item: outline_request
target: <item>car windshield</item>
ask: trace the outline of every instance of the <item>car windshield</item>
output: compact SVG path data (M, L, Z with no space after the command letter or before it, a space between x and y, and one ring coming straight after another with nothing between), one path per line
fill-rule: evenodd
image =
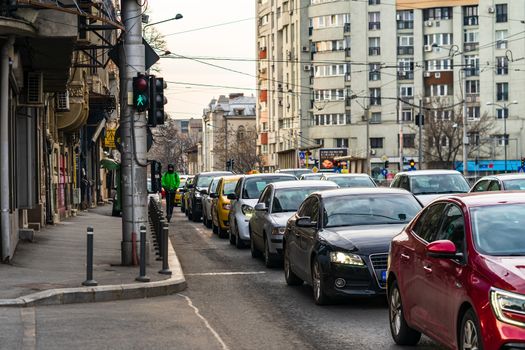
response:
M365 225L396 224L407 223L416 215L421 208L420 204L412 195L406 194L364 194L360 195L353 195L329 197L324 199L324 227L355 226Z
M232 181L234 182L226 182L223 187L223 195L227 196L228 195L234 193L235 187L236 189L237 181Z
M308 174L312 173L312 170L308 169L286 169L284 170L280 170L279 173L288 174L290 174L299 177L304 174Z
M436 174L432 175L419 175L410 177L411 185L411 192L416 195L450 193L465 193L469 191L469 186L464 177L460 174Z
M519 179L505 180L503 181L505 190L525 190L525 176L523 179Z
M301 177L302 180L320 180L322 178L323 174L317 173L313 174L313 173L311 174L303 174Z
M374 183L370 178L366 177L359 177L343 176L339 177L333 176L335 177L328 177L327 180L332 181L339 185L340 187L345 188L368 187L376 187Z
M477 207L470 210L472 218L473 238L476 248L480 253L493 256L525 256L525 237L523 229L525 226L525 204L502 204L500 205Z
M293 212L297 211L302 202L312 193L320 190L331 189L336 187L310 187L308 188L294 188L280 189L276 190L273 201L272 209L272 213L289 212Z
M269 176L259 177L247 178L245 183L244 188L242 195L242 198L247 199L258 199L262 191L268 184L278 182L285 181L296 180L296 178L289 176L282 176L276 175L274 176Z

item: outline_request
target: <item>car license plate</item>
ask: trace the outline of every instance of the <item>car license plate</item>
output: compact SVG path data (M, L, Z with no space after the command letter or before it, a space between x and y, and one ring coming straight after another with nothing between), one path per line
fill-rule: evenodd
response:
M381 269L380 274L381 278L380 276L381 281L383 281L383 282L387 280L387 270L382 270Z

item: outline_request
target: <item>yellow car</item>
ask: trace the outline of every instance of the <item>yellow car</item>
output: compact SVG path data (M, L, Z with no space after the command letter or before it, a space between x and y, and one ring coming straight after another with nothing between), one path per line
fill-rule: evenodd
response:
M210 194L211 198L213 198L211 210L212 216L212 226L213 232L217 234L222 238L226 238L228 233L229 225L228 217L231 206L230 204L230 200L227 198L228 194L234 193L237 183L241 176L235 175L233 176L225 176L221 177L214 193Z
M177 206L181 205L182 197L181 189L185 187L184 186L188 178L189 177L185 175L181 175L180 178L180 184L177 190L176 189L175 200L175 206Z

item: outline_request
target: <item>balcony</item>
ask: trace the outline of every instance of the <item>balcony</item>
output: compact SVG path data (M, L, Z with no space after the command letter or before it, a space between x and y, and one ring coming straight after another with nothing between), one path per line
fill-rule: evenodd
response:
M479 48L479 43L477 42L472 42L470 43L465 43L464 46L464 52L466 52L477 51Z
M400 55L413 55L414 53L414 47L412 46L398 46L397 49L397 54Z
M369 55L372 56L379 56L381 53L381 48L379 47L370 47L369 50Z
M414 25L414 22L412 21L404 21L400 20L398 21L397 22L397 29L401 29L399 30L406 29L413 29Z
M350 33L351 31L351 27L350 23L345 23L344 26L344 33Z
M370 72L369 73L369 81L379 81L381 78L381 73L378 71L372 71Z
M398 71L397 75L399 80L413 80L414 78L414 72L412 71Z
M479 76L480 72L479 67L476 67L472 68L465 68L464 71L466 77L468 77Z
M369 30L380 30L381 28L381 23L379 22L369 22Z
M465 16L464 19L464 26L476 26L479 24L479 20L478 16Z

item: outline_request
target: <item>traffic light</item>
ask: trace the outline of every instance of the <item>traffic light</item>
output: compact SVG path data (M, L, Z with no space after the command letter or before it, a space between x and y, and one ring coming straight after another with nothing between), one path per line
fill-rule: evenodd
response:
M409 162L410 170L416 170L415 165L416 165L416 161L415 163L414 159L410 159Z
M230 170L231 166L231 161L229 158L226 162L226 170Z
M155 160L153 160L152 159L150 168L151 172L151 191L154 192L160 192L162 187L161 182L161 175L162 168L161 163Z
M163 79L151 75L149 84L150 86L150 94L152 99L148 113L148 125L155 127L157 125L163 125L165 121L165 117L164 106L168 101L164 95L164 89L166 88L166 84Z
M138 72L137 77L133 77L133 105L137 112L142 112L147 111L149 107L150 93L149 82L148 76Z
M525 171L525 158L521 158L521 165L522 169L524 169Z
M417 114L415 117L415 124L420 127L425 125L424 115L423 114Z
M235 160L233 159L230 160L231 166L230 170L231 169L233 169L234 168Z
M389 165L389 161L387 159L384 163L384 168L387 169L388 169Z

